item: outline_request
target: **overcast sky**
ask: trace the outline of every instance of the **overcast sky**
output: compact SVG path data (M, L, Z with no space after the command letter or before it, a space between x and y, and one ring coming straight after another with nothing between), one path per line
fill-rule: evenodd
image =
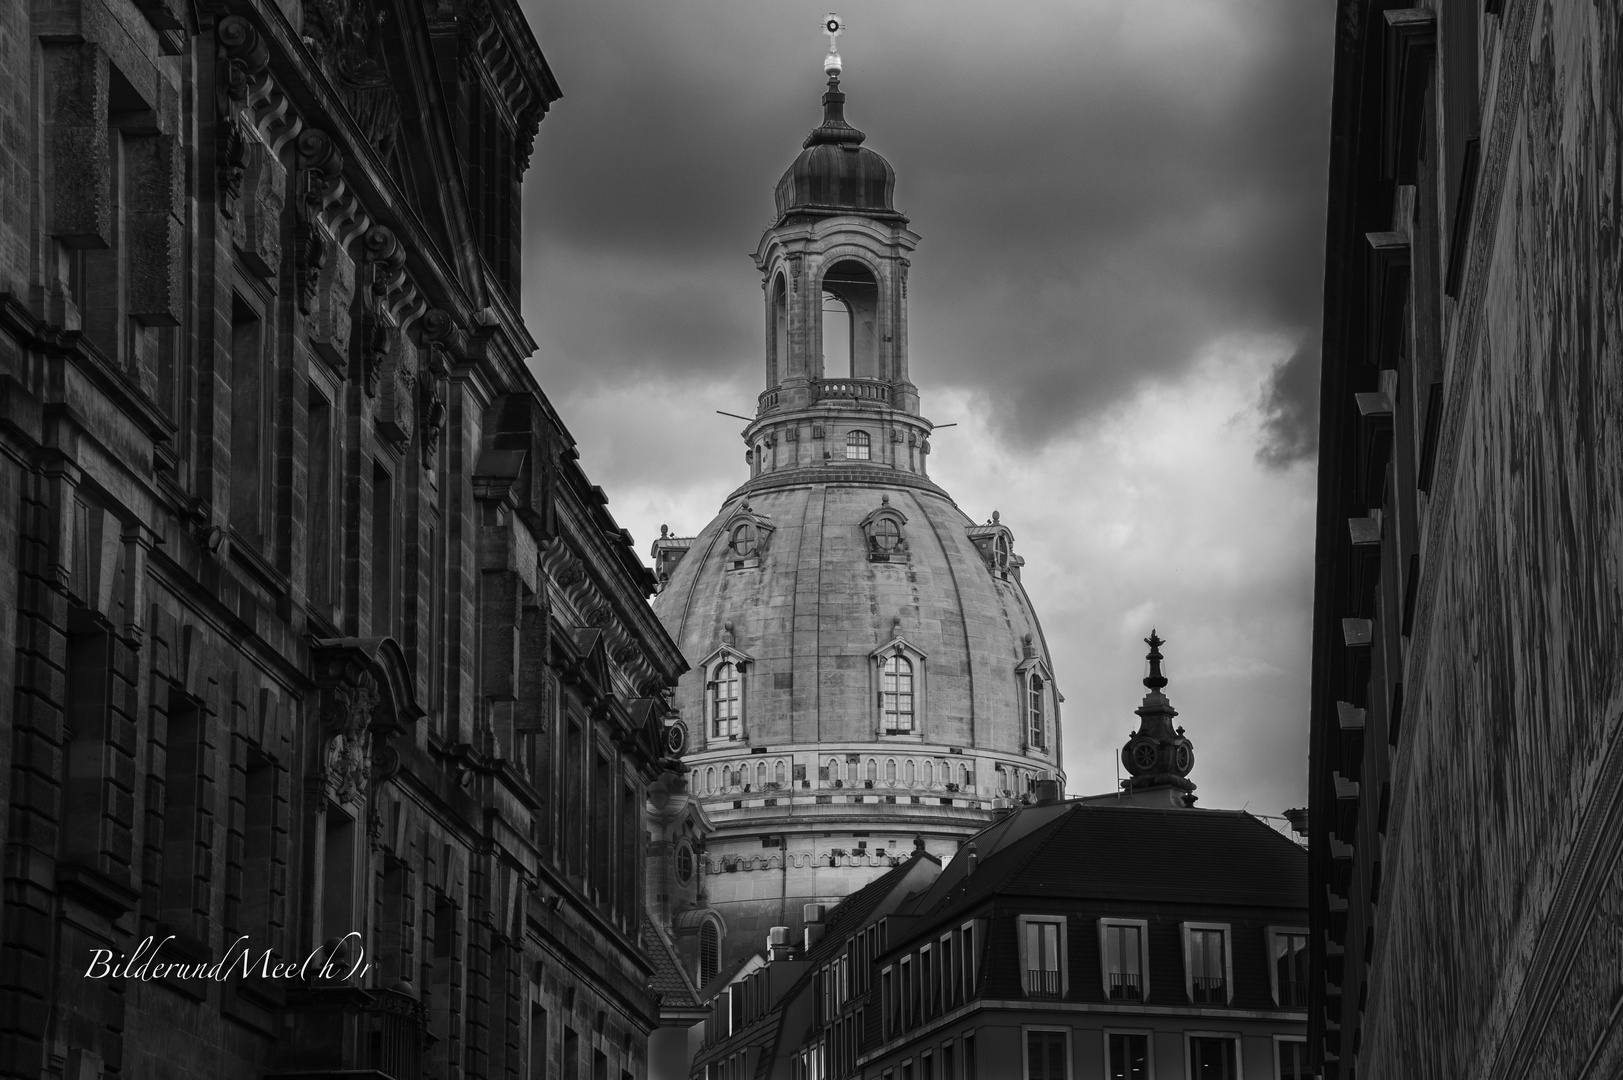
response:
M896 203L923 237L910 270L910 364L926 417L950 427L933 438L932 474L977 521L999 510L1027 561L1023 577L1048 637L1064 705L1068 788L1075 794L1109 790L1142 693L1144 639L1154 625L1167 640L1168 693L1196 749L1200 803L1272 814L1304 803L1317 371L1333 5L1327 0L1023 0L1014 6L946 0L841 0L847 117L897 169ZM525 0L524 7L565 94L542 124L525 190L524 312L538 344L534 368L580 444L583 464L644 552L662 523L690 536L747 475L739 423L714 411L751 414L763 383L762 286L749 257L773 214L772 189L821 115L824 7L797 0Z

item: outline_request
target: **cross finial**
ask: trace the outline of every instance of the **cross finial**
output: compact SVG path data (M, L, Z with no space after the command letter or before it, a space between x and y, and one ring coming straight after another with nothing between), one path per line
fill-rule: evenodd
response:
M845 21L839 16L831 11L822 22L822 30L830 40L829 53L825 60L825 72L830 79L837 79L843 67L838 51L837 40L845 28Z

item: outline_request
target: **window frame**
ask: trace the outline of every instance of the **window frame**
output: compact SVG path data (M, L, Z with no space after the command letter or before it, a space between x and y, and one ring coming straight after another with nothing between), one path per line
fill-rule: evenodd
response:
M1216 931L1222 934L1223 961L1225 985L1225 1004L1232 1004L1234 989L1233 972L1233 940L1231 924L1187 921L1180 924L1183 953L1185 989L1189 1002L1194 1005L1192 953L1192 933L1196 931Z
M850 461L872 461L872 437L867 431L854 428L847 432L844 459Z
M1277 939L1288 936L1301 937L1304 941L1303 950L1306 951L1309 935L1308 928L1282 925L1271 925L1266 927L1265 936L1267 947L1266 957L1269 973L1270 987L1275 1005L1279 1008L1292 1010L1305 1009L1307 1004L1287 1006L1282 1003L1278 974L1278 968L1275 952ZM1308 992L1305 980L1302 989L1304 995Z
M1240 1080L1245 1077L1243 1057L1243 1040L1241 1032L1197 1029L1183 1031L1185 1080L1197 1080L1193 1072L1193 1063L1192 1044L1195 1039L1222 1039L1232 1043L1235 1050L1235 1079Z
M747 742L749 698L749 672L754 659L727 643L715 650L698 665L704 674L703 721L703 749L725 747ZM725 735L716 735L716 714L718 673L725 664L731 664L736 672L738 688L736 715L730 718L732 731Z
M1151 1028L1143 1028L1107 1026L1102 1031L1102 1055L1103 1071L1101 1075L1107 1080L1111 1075L1110 1039L1112 1035L1137 1036L1145 1038L1147 1046L1146 1063L1146 1076L1151 1079L1157 1076L1155 1068L1155 1030Z
M1060 992L1057 999L1063 1000L1069 997L1068 930L1069 917L1063 915L1021 914L1016 917L1017 931L1017 952L1020 965L1019 969L1022 991L1026 997L1038 1000L1048 1000L1052 995L1033 995L1030 984L1031 959L1028 955L1028 927L1034 925L1058 925L1057 958L1060 977Z
M1305 1055L1308 1043L1305 1035L1289 1035L1275 1033L1272 1038L1273 1078L1277 1080L1282 1077L1282 1045L1287 1044L1302 1046Z
M1131 1000L1113 998L1110 993L1110 982L1108 932L1111 927L1133 927L1139 931L1140 1003L1147 1001L1150 993L1147 935L1148 923L1146 919L1103 917L1098 920L1101 983L1106 1001Z
M899 635L869 653L871 728L877 741L923 742L928 700L928 672L927 655ZM901 690L887 690L887 667L893 660L906 661L910 668L909 672L911 701L910 727L904 729L887 727L887 716L900 716L899 711L887 710L888 698L900 696Z
M1072 1027L1048 1024L1022 1024L1020 1028L1021 1068L1021 1079L1029 1078L1031 1074L1030 1049L1030 1034L1043 1032L1061 1034L1064 1044L1063 1060L1065 1065L1065 1080L1074 1080L1074 1060L1073 1031Z

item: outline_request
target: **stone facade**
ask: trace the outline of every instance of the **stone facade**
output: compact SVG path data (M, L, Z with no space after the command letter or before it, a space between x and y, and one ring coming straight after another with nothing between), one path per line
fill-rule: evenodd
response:
M1450 0L1415 10L1344 1L1338 25L1323 379L1311 780L1312 1043L1327 1076L1612 1077L1623 1068L1623 939L1617 915L1623 908L1623 667L1619 664L1623 603L1623 263L1617 215L1623 202L1623 22L1616 5L1543 2L1483 5Z
M378 1075L388 1077L646 1076L646 1036L661 1022L644 935L645 794L665 770L667 698L684 662L645 602L654 582L576 461L571 438L523 362L533 345L518 316L518 193L537 123L560 92L515 2L493 0L396 5L374 0L47 0L0 4L0 802L0 1076L36 1078ZM140 964L145 938L163 944L159 960L211 963L252 951L254 976L202 980ZM261 977L265 949L281 962L318 958L296 978ZM91 978L99 954L137 973Z
M928 477L931 423L920 415L907 355L907 269L917 238L891 204L894 172L844 119L845 96L831 76L823 121L777 187L778 216L755 254L765 299L767 387L743 436L752 474L696 537L662 536L652 551L662 588L653 605L692 666L677 690L690 789L715 830L696 848L698 877L670 915L675 937L700 984L759 950L774 925L798 933L805 904L835 901L881 875L918 844L942 860L1039 778L1059 778L1062 756L1059 702L1041 626L1022 586L1012 530L997 518L977 524ZM842 308L847 342L824 342L824 308ZM719 955L700 948L705 934L721 937ZM827 357L848 354L849 371L834 371Z

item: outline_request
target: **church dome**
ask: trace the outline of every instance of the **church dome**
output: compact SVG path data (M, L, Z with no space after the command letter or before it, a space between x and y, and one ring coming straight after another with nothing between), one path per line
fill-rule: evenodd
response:
M842 464L811 478L803 473L765 474L735 492L692 542L654 602L655 609L697 671L677 691L693 750L838 746L839 765L860 743L862 759L912 761L913 781L923 793L924 759L934 759L933 813L940 814L949 781L962 791L959 807L987 811L1000 791L1024 791L1013 770L1056 770L1054 703L1038 706L1046 730L1031 731L1031 674L1045 683L1050 665L1040 626L1021 582L1008 528L1000 522L977 525L940 488L922 478ZM719 654L734 657L741 667L737 731L715 726L716 696L702 669ZM886 666L899 656L907 662L914 699L899 706L883 698ZM962 784L965 762L976 782ZM988 757L977 770L973 757Z
M825 121L807 136L801 153L779 181L774 195L780 219L793 214L821 215L855 213L871 216L902 218L892 205L895 180L894 168L880 154L862 145L867 136L844 120L845 94L839 91L837 77L830 79L824 98Z

